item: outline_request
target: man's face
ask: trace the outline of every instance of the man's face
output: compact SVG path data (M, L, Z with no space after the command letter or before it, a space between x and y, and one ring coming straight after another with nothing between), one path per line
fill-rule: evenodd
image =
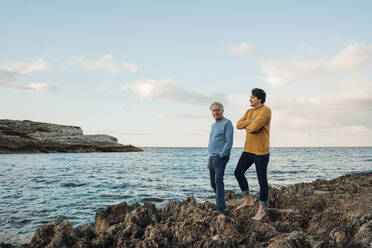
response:
M259 99L255 96L251 95L250 98L250 103L252 107L255 107L261 103L261 99Z
M214 105L211 107L211 111L213 116L216 121L221 120L223 117L223 111L219 105Z

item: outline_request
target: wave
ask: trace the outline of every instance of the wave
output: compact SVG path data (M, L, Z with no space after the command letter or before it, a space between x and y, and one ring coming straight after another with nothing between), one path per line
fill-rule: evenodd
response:
M83 186L88 184L86 183L77 183L69 182L67 183L61 183L60 186L65 187L78 187Z
M164 202L165 200L166 199L154 198L143 198L143 200L141 201L146 202L144 201L149 202Z

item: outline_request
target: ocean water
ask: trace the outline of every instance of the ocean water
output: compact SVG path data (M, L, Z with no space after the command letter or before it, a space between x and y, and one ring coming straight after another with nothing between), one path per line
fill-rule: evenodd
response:
M0 242L19 244L28 242L37 228L42 225L57 219L62 218L72 221L74 226L93 223L96 210L105 209L107 205L117 204L124 201L130 204L146 201L152 201L159 207L163 206L169 201L180 201L192 194L200 201L207 201L214 202L214 194L209 184L209 175L206 165L208 154L206 148L144 148L144 152L138 153L93 153L71 154L21 154L0 155ZM366 172L372 170L372 147L354 147L350 148L272 148L268 170L269 185L277 188L300 182L310 182L317 179L332 179L349 173ZM225 189L240 192L239 188L233 173L241 153L242 148L233 148L230 160L227 166L225 174ZM258 186L254 165L246 173L251 190L258 191Z

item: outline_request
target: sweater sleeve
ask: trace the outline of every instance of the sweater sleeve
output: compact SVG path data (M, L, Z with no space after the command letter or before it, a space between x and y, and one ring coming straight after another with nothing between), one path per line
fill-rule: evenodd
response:
M237 122L237 129L244 129L245 127L251 123L251 122L252 121L247 119L248 113L248 111L246 111L246 112L242 118Z
M271 110L268 108L266 108L266 110L261 112L250 124L245 127L246 131L252 133L259 131L259 130L267 124L267 122L269 122L271 118Z
M228 121L226 124L225 128L226 142L221 152L219 152L219 157L223 158L224 157L229 155L230 154L233 143L233 127L231 121Z

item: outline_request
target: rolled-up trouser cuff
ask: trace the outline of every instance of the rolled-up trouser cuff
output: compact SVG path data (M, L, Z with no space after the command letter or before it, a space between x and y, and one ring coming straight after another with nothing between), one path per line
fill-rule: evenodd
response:
M241 192L244 194L250 194L250 191L248 190L246 190Z
M268 205L268 202L266 201L261 201L260 199L259 204L266 206Z

